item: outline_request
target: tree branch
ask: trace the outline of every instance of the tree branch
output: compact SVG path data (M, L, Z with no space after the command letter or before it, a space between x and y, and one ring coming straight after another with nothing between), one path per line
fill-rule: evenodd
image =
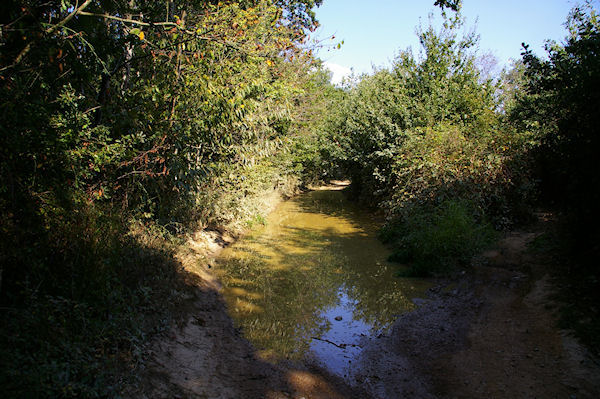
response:
M166 27L170 26L175 27L180 26L174 22L145 22L133 19L127 18L123 18L115 16L108 14L103 14L87 12L81 12L80 15L85 16L90 16L102 18L109 19L125 23L137 24L137 25L150 27L151 26L166 26Z
M59 24L54 25L46 30L45 33L50 34L51 34L71 20L74 16L83 12L82 10L86 8L91 2L91 0L86 0L82 5L77 8L76 8L64 19L58 23Z
M53 25L44 31L45 34L51 34L67 23L75 16L80 13L90 4L92 0L86 0L82 5L74 9L70 14L57 24ZM30 42L29 42L17 56L12 64L8 66L1 68L0 71L1 72L14 67L20 63L23 59L29 52L34 44L35 40Z

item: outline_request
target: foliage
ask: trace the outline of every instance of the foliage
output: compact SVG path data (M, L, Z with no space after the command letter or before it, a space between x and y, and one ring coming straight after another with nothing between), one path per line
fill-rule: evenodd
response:
M495 121L494 87L490 81L481 82L480 75L474 64L475 56L470 50L476 43L476 35L469 33L459 39L459 31L462 26L462 19L458 15L447 19L441 31L437 32L431 27L417 31L424 52L418 60L411 51L400 52L391 71L381 70L370 76L365 76L350 93L342 111L339 125L333 127L338 131L349 157L345 163L356 188L378 201L391 197L395 186L393 165L406 140L419 129L443 124L464 127L466 132L474 139L485 134Z
M329 135L329 126L334 123L332 119L339 115L336 111L345 98L345 93L342 89L334 87L330 82L331 72L327 71L322 64L318 64L307 76L307 80L303 86L304 90L301 96L297 96L292 100L296 105L291 119L293 123L291 127L292 134L287 139L286 152L281 154L278 160L283 170L292 171L300 176L304 183L314 183L328 180L332 178L341 177L337 163L341 150L339 143Z
M420 206L410 212L410 218L406 218L399 224L388 226L381 231L382 238L395 242L396 250L391 256L390 260L411 265L409 269L402 274L409 276L426 276L436 272L444 272L458 265L468 263L471 257L490 243L495 236L495 232L491 225L481 220L472 204L464 200L447 200L433 208L426 206Z
M5 397L79 397L118 396L120 381L116 374L119 370L130 371L140 366L143 346L148 336L166 328L187 290L180 268L172 259L168 245L162 240L143 240L125 232L117 220L109 220L97 210L87 210L87 215L78 210L72 214L63 213L51 219L50 234L29 246L25 243L15 242L15 251L24 252L26 257L15 269L4 269L2 327L0 331L0 379ZM19 284L16 291L8 291L13 283Z
M26 6L27 12L21 19L18 1L11 7L3 41L2 117L6 139L2 154L2 172L8 176L5 193L11 193L5 204L20 208L39 193L84 192L88 200L109 202L155 215L167 223L171 204L183 198L193 202L193 196L202 179L211 174L211 163L224 161L237 162L238 154L230 145L272 147L276 136L282 134L276 127L289 118L290 94L303 91L295 78L309 68L311 57L298 47L309 25L287 25L280 9L265 1L220 4L183 2L169 5L147 3L137 6L134 2L84 3L75 11L68 2L56 9L41 3ZM286 2L290 13L301 17L307 12L304 1ZM41 38L23 42L20 33L23 29L37 31ZM143 18L123 17L143 14Z
M264 212L269 210L273 201L270 197L275 191L285 197L290 197L297 193L297 189L300 184L299 179L293 172L287 173L270 161L265 159L253 164L232 166L228 164L220 164L213 171L211 178L205 182L195 197L196 204L194 208L195 215L194 219L201 223L200 228L213 227L225 228L234 234L241 233L246 226L264 218Z
M461 5L461 0L436 0L434 5L441 7L442 9L446 7L457 12Z
M526 86L525 65L522 60L517 60L512 62L509 68L505 68L501 73L500 85L499 85L497 94L499 98L499 110L502 114L504 119L509 122L512 114L518 106L520 97L524 91Z
M400 52L390 70L383 69L362 77L356 86L350 89L336 115L327 126L331 141L340 143L341 151L332 153L351 178L353 194L363 201L387 210L390 230L399 229L398 234L393 234L397 246L409 251L415 267L423 269L428 262L433 270L439 270L438 265L450 265L449 257L460 261L472 248L480 248L462 234L463 252L449 242L450 248L442 248L438 242L446 231L438 227L444 217L459 224L455 228L461 229L460 220L468 220L463 228L477 231L479 223L489 219L496 228L503 229L527 217L530 205L535 195L535 184L528 167L527 155L531 146L528 135L503 126L502 106L510 106L510 85L484 73L478 67L476 48L478 38L474 31L463 32L463 20L459 13L450 16L444 13L444 23L439 32L432 27L416 29L422 49L417 57L409 50ZM454 217L445 213L437 219L422 217L429 212L441 212L450 203L468 204L469 211L459 207L462 213L472 215L473 219ZM424 252L403 241L402 234L431 242L419 244ZM431 251L440 251L435 260Z
M0 287L2 356L1 377L9 396L112 396L120 389L114 373L123 359L126 368L136 366L134 352L174 310L164 304L178 304L176 293L185 285L179 265L172 260L167 237L201 225L241 224L260 217L257 198L274 188L291 193L299 183L294 173L284 170L286 163L271 161L288 151L291 139L300 126L299 115L313 113L308 105L303 112L295 110L306 94L318 89L308 87L314 60L305 43L307 34L317 26L312 9L320 0L169 1L69 1L53 2L13 0L5 2L0 20L0 174ZM155 227L162 243L147 245L142 237L153 236ZM143 232L131 238L132 222Z
M276 0L275 4L279 6L282 9L287 11L286 20L288 21L296 27L302 28L318 24L315 17L314 8L319 6L322 4L322 0Z
M600 82L600 62L596 56L600 49L600 24L596 10L589 8L575 7L568 20L569 35L564 45L547 44L548 60L542 60L526 48L524 55L527 94L521 97L512 114L513 121L522 128L529 129L539 137L541 143L537 153L537 165L542 185L542 192L547 201L567 213L573 224L572 228L581 244L595 242L598 230L598 213L595 208L600 200L600 183L596 168L595 156L600 148L599 132L600 120L597 110L600 104L600 96L596 88Z
M510 115L513 124L524 130L528 130L540 141L534 153L534 169L540 182L541 200L561 215L561 233L559 238L565 258L559 276L564 285L561 295L567 304L563 310L561 323L563 327L573 328L581 339L598 351L598 312L594 304L599 302L600 271L598 265L600 230L600 213L597 208L600 198L600 183L596 158L600 148L600 115L600 94L597 89L600 85L600 21L597 11L589 4L573 8L566 25L570 33L562 44L547 43L548 59L535 56L526 46L523 54L525 91L520 95Z
M434 128L413 131L399 151L392 168L395 179L394 190L388 205L393 213L401 216L410 210L412 206L429 203L438 204L450 198L461 198L469 200L478 210L480 216L485 215L491 218L498 229L505 229L515 222L525 220L529 212L528 204L533 202L535 194L535 183L527 169L527 161L523 159L527 147L523 137L515 134L511 131L503 131L492 129L484 135L474 139L465 128L441 125Z

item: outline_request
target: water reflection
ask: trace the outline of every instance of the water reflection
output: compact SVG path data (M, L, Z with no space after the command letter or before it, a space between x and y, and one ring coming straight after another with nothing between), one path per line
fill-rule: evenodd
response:
M256 230L223 252L218 267L229 311L246 336L265 357L271 359L313 357L340 375L348 363L360 350L360 336L373 334L389 325L398 314L413 308L411 298L421 295L426 286L417 280L404 280L394 277L395 268L385 260L390 253L376 238L377 225L372 216L349 203L340 191L313 191L280 205L268 218L267 225Z

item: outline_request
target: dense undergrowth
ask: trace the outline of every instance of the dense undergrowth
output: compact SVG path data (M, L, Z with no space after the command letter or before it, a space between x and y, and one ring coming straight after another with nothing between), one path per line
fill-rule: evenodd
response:
M389 219L380 236L396 249L390 259L410 266L403 274L419 276L441 273L469 263L472 255L494 241L499 233L533 221L533 209L550 209L558 215L561 227L557 233L558 246L550 251L561 256L565 267L552 269L560 283L563 306L561 325L575 330L579 337L597 352L598 314L597 304L600 282L597 260L600 254L598 209L599 187L595 155L600 149L598 126L600 63L597 55L600 47L600 24L596 10L589 3L573 8L566 25L570 33L563 43L547 43L548 59L540 58L524 47L523 58L497 77L485 73L485 59L477 56L477 36L471 31L462 31L463 21L459 14L445 15L443 28L419 28L417 32L421 46L418 57L409 50L399 52L391 68L379 70L349 82L339 106L329 117L324 133L331 143L328 153L352 180L352 194L362 202L386 211Z
M21 266L23 274L29 270L26 280L8 273L4 274L4 281L20 281L19 302L13 300L9 307L3 307L1 345L2 366L1 383L5 397L97 397L118 395L122 375L137 367L142 360L142 353L147 337L168 327L177 314L177 307L188 294L189 287L180 266L173 261L170 251L161 238L149 243L123 231L121 238L102 229L95 232L74 230L71 224L68 233L61 231L63 240L68 240L70 248L58 247L55 242L36 242L36 254L30 254Z
M317 0L153 2L117 1L51 2L14 0L3 5L0 41L0 117L2 141L0 154L0 382L4 397L114 397L142 362L141 352L150 337L172 323L194 280L175 259L174 252L187 233L202 228L226 228L236 232L264 217L263 197L275 191L290 196L308 175L295 148L300 148L327 100L328 76L307 47L307 35L317 26L312 10Z
M567 22L570 33L564 44L551 43L547 45L549 60L542 60L524 48L523 59L497 76L486 73L485 58L477 55L477 34L465 29L461 14L445 15L442 28L422 27L417 30L421 49L416 56L411 50L399 51L391 68L378 70L349 82L339 106L329 116L323 131L329 142L327 156L352 179L352 195L362 202L386 211L389 220L381 236L397 250L391 258L410 265L409 275L425 275L446 271L457 265L468 263L471 255L493 241L494 234L532 221L532 211L537 207L546 207L560 213L565 226L563 241L577 259L577 268L597 274L593 259L598 250L598 215L593 206L598 194L593 152L598 150L597 117L598 94L595 90L599 74L596 54L599 30L597 14L591 5L575 7Z
M0 382L5 397L114 397L142 363L141 350L150 337L172 323L195 281L174 258L174 251L188 232L204 228L224 228L234 232L264 221L264 198L274 192L289 196L308 183L339 177L351 178L354 198L386 212L388 222L381 235L395 250L392 259L409 265L409 275L440 274L465 263L502 231L529 220L533 207L548 206L560 214L564 227L559 240L572 261L565 271L585 302L570 296L566 324L592 317L581 337L593 337L596 330L598 283L598 215L599 185L595 156L598 149L599 23L592 6L575 8L568 21L570 35L563 44L548 44L548 61L525 51L523 60L497 77L485 73L474 32L464 32L461 14L444 14L443 28L419 28L420 54L401 50L391 68L354 78L341 88L330 85L330 76L308 48L308 34L317 27L312 9L320 0L287 0L139 2L121 1L50 2L10 0L0 18L0 135ZM460 2L437 1L439 5L457 10Z
M380 236L383 241L393 243L399 248L388 258L392 261L412 265L409 269L401 275L419 277L438 272L445 272L460 264L467 264L473 256L479 252L495 238L496 232L488 222L475 219L472 203L465 200L454 199L447 200L432 208L420 207L411 211L407 219L388 223L381 231Z
M600 83L600 20L590 2L587 6L575 7L568 18L567 25L569 34L562 44L552 43L547 44L548 59L541 59L526 49L523 55L525 89L518 97L518 102L510 114L511 124L519 129L528 129L535 133L539 144L533 153L534 167L539 181L540 203L556 212L559 217L559 228L554 233L552 253L557 253L561 264L557 272L557 279L562 287L560 295L564 305L561 314L561 326L573 330L596 354L600 353L600 310L596 305L600 300L600 270L597 265L600 254L600 213L597 208L600 198L600 185L596 158L600 147L600 92L596 89Z
M364 76L348 90L337 112L329 118L326 131L334 145L330 153L344 169L352 181L352 193L357 199L386 211L389 220L381 236L397 250L391 259L410 264L410 275L425 275L446 271L459 264L466 263L472 255L492 241L495 231L506 229L529 218L536 194L536 187L529 154L534 146L530 132L516 129L507 124L503 108L513 100L513 92L504 89L506 81L483 75L476 56L477 36L472 32L463 32L463 21L459 14L446 15L443 27L438 31L431 26L419 29L418 34L422 47L419 57L409 50L399 52L391 69L382 69L369 76Z

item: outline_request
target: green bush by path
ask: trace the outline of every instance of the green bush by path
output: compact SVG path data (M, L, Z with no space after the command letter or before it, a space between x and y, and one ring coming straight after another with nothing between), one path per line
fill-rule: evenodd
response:
M598 165L598 155L600 148L600 59L600 15L590 1L583 5L574 7L567 20L568 35L562 43L549 42L546 47L547 58L539 57L526 47L523 54L524 72L524 90L516 96L516 100L509 114L511 123L519 129L527 130L539 141L533 154L535 176L539 181L541 203L559 216L560 226L558 251L564 259L557 275L562 287L560 295L565 304L561 318L561 327L574 329L579 338L590 346L594 352L600 353L600 312L596 306L600 301L600 271L598 260L600 256L600 177Z
M182 267L172 258L172 247L162 238L149 239L153 236L138 227L128 232L114 216L97 209L73 208L70 214L53 215L47 219L49 230L38 234L35 242L14 242L15 248L4 258L3 269L2 311L0 317L0 384L5 398L85 397L118 397L122 377L141 365L143 347L148 337L167 327L177 313L176 308L189 293Z
M381 233L381 237L396 248L389 260L405 264L410 268L402 275L417 277L427 276L436 273L446 272L457 266L464 265L469 262L470 258L492 242L496 234L491 225L484 220L479 220L472 204L464 200L446 200L434 208L425 206L415 208L407 214L405 219L386 226Z
M510 112L511 122L520 129L528 130L540 141L534 154L537 176L540 180L541 195L546 204L564 213L575 244L580 247L575 252L585 251L585 247L596 246L600 235L600 213L597 208L600 201L600 176L598 172L597 154L600 150L600 92L597 88L600 84L600 17L592 4L573 8L567 22L569 33L563 44L551 43L547 44L548 59L541 59L526 47L523 54L525 87Z

